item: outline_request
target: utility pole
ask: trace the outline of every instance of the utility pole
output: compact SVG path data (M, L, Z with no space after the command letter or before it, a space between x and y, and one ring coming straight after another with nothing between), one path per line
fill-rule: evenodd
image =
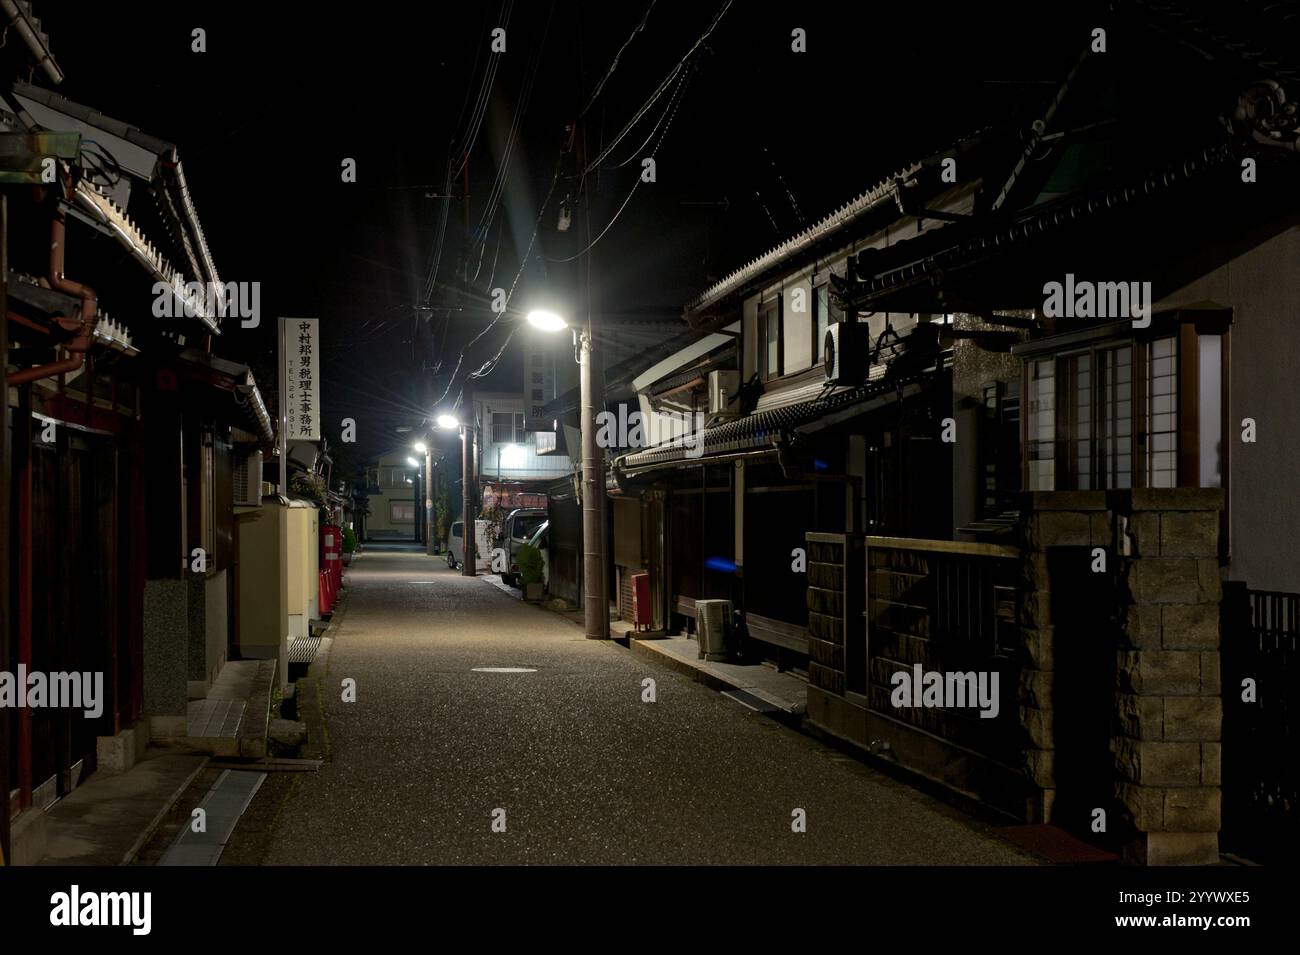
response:
M0 669L7 669L10 664L9 560L10 550L9 516L10 508L10 468L9 429L6 425L0 437L0 546L6 556L4 573L0 573ZM9 391L7 377L8 341L7 299L9 270L7 253L8 223L7 193L0 192L0 360L0 394L4 399L4 408L7 415ZM10 805L9 754L13 751L10 736L10 720L7 713L0 715L0 865L9 865L12 858L10 839Z
M435 530L434 507L433 457L432 440L431 436L426 444L425 457L425 533L426 555L431 557L434 553L434 536Z
M465 386L464 404L470 419L461 423L462 459L462 495L463 553L462 576L476 577L476 523L473 504L475 498L474 477L474 462L477 454L476 441L476 425L471 385L468 381Z
M282 317L278 321L277 355L278 375L278 398L277 402L279 419L278 434L279 468L279 494L287 498L288 494L287 443L287 427L288 413L286 409L286 321Z
M585 268L583 304L587 313L580 337L581 447L581 476L584 562L583 579L585 636L590 639L609 639L608 593L605 552L605 483L603 449L598 446L596 416L603 410L603 368L596 336L597 315L592 284L592 248L586 248L580 268ZM588 177L583 178L583 244L590 244L591 187ZM579 119L576 148L578 170L586 165L585 121Z

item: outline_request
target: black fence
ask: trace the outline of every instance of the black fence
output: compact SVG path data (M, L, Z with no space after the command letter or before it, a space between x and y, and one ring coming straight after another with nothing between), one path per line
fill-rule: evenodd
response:
M1297 809L1300 758L1297 728L1300 703L1300 657L1297 652L1300 635L1300 594L1249 590L1243 583L1225 583L1222 606L1221 670L1223 691L1222 817L1221 850L1264 863L1292 863L1300 846L1300 813Z

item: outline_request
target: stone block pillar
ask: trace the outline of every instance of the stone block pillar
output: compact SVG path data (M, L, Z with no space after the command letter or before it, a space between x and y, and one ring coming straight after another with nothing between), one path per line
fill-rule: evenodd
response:
M1220 774L1222 714L1219 654L1219 608L1221 592L1218 558L1219 513L1224 503L1220 489L1147 489L1111 495L1117 518L1127 520L1130 554L1120 557L1121 637L1117 663L1117 724L1113 747L1117 774L1116 793L1130 835L1124 847L1125 861L1156 865L1201 865L1217 863L1221 807Z

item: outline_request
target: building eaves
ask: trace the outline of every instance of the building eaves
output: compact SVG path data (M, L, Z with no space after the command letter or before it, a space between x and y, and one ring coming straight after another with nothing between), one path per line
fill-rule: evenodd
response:
M0 0L0 7L8 18L6 29L13 27L27 46L33 58L53 84L57 85L63 81L64 75L50 49L48 35L42 30L41 20L34 15L31 0Z
M707 289L684 307L688 318L697 314L743 288L793 256L832 237L884 203L892 203L899 188L914 177L924 165L918 161L889 177L809 227L741 267Z
M17 82L13 91L22 100L39 105L50 111L66 116L93 129L103 131L141 150L120 158L126 171L152 185L158 194L159 205L175 220L181 231L180 240L190 260L194 280L219 283L220 279L216 269L190 193L176 145L143 132L138 128L43 88Z
M264 446L269 447L275 444L274 424L250 368L245 365L225 360L200 349L186 348L178 356L181 361L205 372L208 382L232 393L236 404L257 427Z
M839 295L850 306L865 307L899 290L933 281L960 268L966 268L997 257L1005 257L1013 247L1042 242L1061 231L1150 198L1234 162L1236 153L1230 142L1204 148L1180 161L1149 172L1139 180L1088 193L1056 199L1011 216L937 231L900 242L886 250L872 250L857 257L857 280L832 279Z
M213 334L220 334L217 314L208 308L204 297L187 299L183 293L186 276L168 262L123 210L94 184L81 180L76 185L73 198L78 206L110 231L142 266L153 275L156 281L165 284L179 306L188 310L185 314L192 314Z
M782 435L817 419L927 379L930 372L918 371L906 376L888 376L869 381L859 386L840 389L824 397L755 413L703 430L703 452L691 454L699 445L677 438L667 445L629 453L614 460L613 467L620 471L633 471L641 468L677 462L690 462L714 456L779 445Z

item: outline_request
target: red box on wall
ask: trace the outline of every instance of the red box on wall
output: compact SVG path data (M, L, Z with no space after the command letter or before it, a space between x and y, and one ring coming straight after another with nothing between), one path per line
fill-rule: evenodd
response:
M636 629L651 629L653 625L653 612L650 593L650 579L648 573L638 573L631 576L631 580L633 596L633 616Z

